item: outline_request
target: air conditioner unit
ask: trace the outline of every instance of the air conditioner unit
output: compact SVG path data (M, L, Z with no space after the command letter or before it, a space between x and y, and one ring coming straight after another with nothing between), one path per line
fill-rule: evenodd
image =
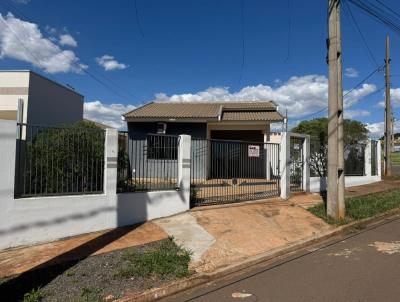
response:
M158 124L157 122L157 134L166 134L167 126L167 124L163 122L159 122Z

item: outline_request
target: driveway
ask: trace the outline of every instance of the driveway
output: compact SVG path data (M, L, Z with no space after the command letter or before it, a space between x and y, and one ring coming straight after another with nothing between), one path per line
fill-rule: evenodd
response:
M168 234L174 237L176 241L192 251L194 256L192 266L198 271L211 271L217 268L229 265L259 254L277 249L292 243L314 237L332 229L329 225L294 203L276 200L268 200L264 202L233 205L222 207L213 207L197 210L167 218L153 221Z

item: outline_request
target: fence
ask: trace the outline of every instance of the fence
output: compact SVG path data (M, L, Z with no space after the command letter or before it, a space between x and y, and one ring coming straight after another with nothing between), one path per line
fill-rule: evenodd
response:
M127 192L152 191L174 189L178 189L178 151L179 137L175 136L151 134L147 135L145 139L130 139L128 132L120 131L118 135L118 176L117 192Z
M191 202L193 206L216 204L266 198L279 195L279 144L254 142L228 141L220 140L192 139L191 144Z
M24 124L18 124L15 183L15 197L19 198L26 197L57 195L88 194L103 193L104 176L104 148L105 134L104 130L89 128L80 128L72 126L60 127L48 127Z
M345 163L345 176L361 176L365 175L365 154L366 144L362 142L351 144L345 145L344 155ZM328 147L326 142L314 137L315 138L311 138L310 145L311 150L309 163L310 167L310 172L312 177L327 177L327 155Z

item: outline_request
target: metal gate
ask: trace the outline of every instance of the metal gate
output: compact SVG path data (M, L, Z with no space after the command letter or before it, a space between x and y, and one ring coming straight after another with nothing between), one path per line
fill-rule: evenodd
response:
M229 203L260 199L276 196L279 196L279 144L269 143L197 139L192 139L191 150L191 202L192 206L196 206Z
M293 192L300 191L304 191L303 184L303 175L304 159L303 150L304 138L299 137L295 137L291 136L290 139L290 190Z

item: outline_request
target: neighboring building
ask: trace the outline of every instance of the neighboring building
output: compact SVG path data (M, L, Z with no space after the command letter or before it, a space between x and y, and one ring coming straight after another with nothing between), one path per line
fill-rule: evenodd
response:
M103 123L100 123L96 121L84 118L83 121L89 122L94 124L97 127L104 130L109 129L115 129L115 128L110 126Z
M73 123L82 120L83 116L83 108L84 96L70 88L53 81L34 72L28 71L0 71L0 119L17 120L33 125L46 125L66 124Z
M127 122L129 135L131 139L139 139L143 138L150 133L169 134L173 135L184 134L190 135L194 138L207 139L239 140L246 141L265 142L270 140L270 124L284 122L284 118L278 111L277 105L272 101L252 101L232 102L227 101L223 102L152 102L129 112L123 115Z
M400 152L400 139L395 139L393 143L393 152Z

